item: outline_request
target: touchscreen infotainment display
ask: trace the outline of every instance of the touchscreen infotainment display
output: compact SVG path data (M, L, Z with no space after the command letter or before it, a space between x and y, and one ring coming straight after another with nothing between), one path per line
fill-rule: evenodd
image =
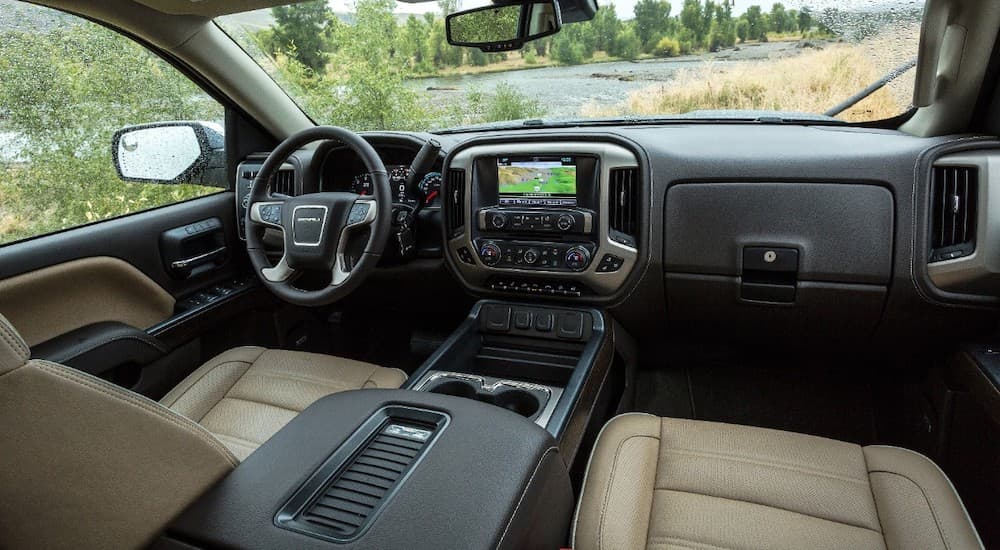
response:
M500 205L534 206L577 206L577 165L575 157L563 156L546 157L540 156L515 157L497 157L497 164Z

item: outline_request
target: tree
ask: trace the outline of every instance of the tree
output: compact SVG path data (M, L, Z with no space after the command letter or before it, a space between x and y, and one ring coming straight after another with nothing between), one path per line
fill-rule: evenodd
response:
M319 73L324 72L331 44L331 33L335 26L332 22L336 21L334 14L325 1L319 0L271 8L275 23L272 38L273 47L293 57L301 64Z
M685 0L680 16L680 22L686 29L690 30L693 35L695 43L700 45L703 41L704 37L708 30L705 25L702 8L700 0Z
M768 29L764 17L763 13L759 5L753 5L748 8L744 15L748 25L747 39L752 40L759 40L765 36Z
M635 32L638 37L644 46L648 46L652 39L657 37L666 30L667 22L670 16L671 9L671 5L667 2L663 0L639 0L634 7L635 19L634 17Z
M785 25L787 20L784 5L780 3L774 3L772 7L769 20L771 24L771 30L778 33L781 33L786 31Z
M812 27L812 14L811 9L807 6L803 6L798 15L798 30L802 33L806 33L810 31Z
M736 33L741 43L745 43L748 38L749 32L749 22L745 19L740 19L736 25Z
M594 17L589 23L594 32L595 44L597 50L610 52L613 44L622 30L622 23L618 18L615 11L615 6L613 3L599 9Z

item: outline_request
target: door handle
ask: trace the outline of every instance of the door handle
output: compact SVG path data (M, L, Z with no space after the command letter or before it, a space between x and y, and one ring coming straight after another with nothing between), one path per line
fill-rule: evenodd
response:
M184 270L214 261L225 254L227 249L226 245L190 258L173 261L171 264L171 268L175 270Z

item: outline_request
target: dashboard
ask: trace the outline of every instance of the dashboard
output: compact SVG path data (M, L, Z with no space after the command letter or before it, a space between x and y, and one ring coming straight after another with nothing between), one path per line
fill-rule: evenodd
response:
M376 148L387 170L393 194L393 202L413 207L420 203L423 207L439 207L442 178L441 171L441 161L437 162L432 170L424 174L418 174L419 178L414 188L408 188L406 184L410 175L410 165L420 146L412 147L408 146L376 144ZM361 195L370 196L373 192L371 177L362 161L349 149L340 148L331 150L327 153L321 168L320 187L321 191L348 191Z

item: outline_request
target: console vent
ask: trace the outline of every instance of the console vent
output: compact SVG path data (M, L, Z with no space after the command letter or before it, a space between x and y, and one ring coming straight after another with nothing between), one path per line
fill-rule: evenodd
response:
M274 194L281 194L289 196L295 196L295 173L293 169L281 169L275 174L271 191Z
M637 168L626 168L622 169L611 169L610 174L609 203L609 221L610 237L613 241L632 247L636 246L637 231L640 208L639 201L640 187Z
M296 493L276 516L275 521L279 526L316 537L339 542L346 542L359 537L372 522L402 484L447 423L447 417L439 413L406 407L389 406L377 412L330 457Z
M448 174L447 183L447 229L449 237L454 236L460 232L464 225L465 202L464 198L465 190L465 171L460 169L449 169Z
M975 242L978 188L978 170L974 167L950 167L939 166L933 168L931 188L931 251L930 258L931 262L953 259L971 254L975 249Z

